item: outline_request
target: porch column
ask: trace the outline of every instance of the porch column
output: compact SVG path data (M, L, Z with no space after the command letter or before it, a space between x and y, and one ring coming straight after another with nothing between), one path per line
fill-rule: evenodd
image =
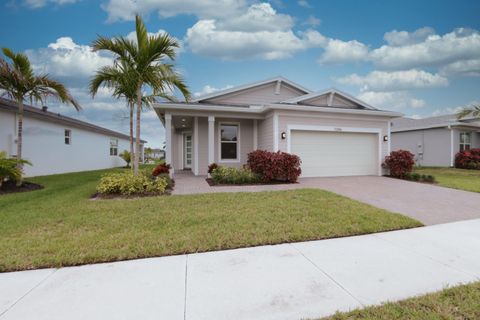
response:
M208 165L215 162L214 157L214 133L215 117L213 116L209 116L208 119Z
M194 169L193 171L195 175L198 175L199 171L199 166L198 159L199 161L198 150L199 141L198 132L198 118L196 115L194 118L193 131L194 129L193 138L193 145L194 157L193 161L194 165Z
M165 143L166 141L165 150L165 158L166 164L170 164L172 166L172 124L172 115L169 113L165 113ZM173 171L173 167L172 167L172 171Z

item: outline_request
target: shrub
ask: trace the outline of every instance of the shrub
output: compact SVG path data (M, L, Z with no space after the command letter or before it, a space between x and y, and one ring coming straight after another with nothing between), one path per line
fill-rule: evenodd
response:
M424 181L427 182L432 183L436 182L436 180L434 176L430 175L426 175L424 178Z
M26 160L19 160L19 161L15 158L8 158L6 152L2 151L0 153L0 188L2 185L3 181L8 180L15 182L20 181L23 173L22 170L17 167L18 163L31 165L31 163Z
M476 170L480 169L480 149L475 149L465 150L457 153L455 157L455 168L472 169Z
M156 166L152 172L152 176L156 177L157 176L163 174L169 174L170 172L171 166L168 164L164 164L164 163Z
M209 165L208 168L208 174L212 174L213 170L219 167L216 163L213 163Z
M404 150L399 150L397 151L392 151L389 156L386 157L384 163L381 165L385 168L389 169L391 177L404 178L406 174L412 172L414 164L414 156L411 152Z
M420 181L421 179L421 175L417 173L412 173L411 176L411 180L416 181Z
M169 182L163 177L152 177L145 171L141 171L136 177L132 172L110 173L103 176L102 177L97 187L97 192L104 194L114 194L127 195L151 193L164 193Z
M131 162L131 153L129 151L125 150L123 152L119 154L119 158L120 157L128 164L125 166L129 167Z
M218 167L213 169L211 175L213 181L217 184L246 184L257 183L260 181L259 176L247 168L222 167Z
M252 171L259 175L262 181L266 183L277 180L280 181L296 182L301 173L301 170L300 166L301 162L299 157L295 155L278 151L279 152L270 152L262 150L256 150L248 154L247 165Z

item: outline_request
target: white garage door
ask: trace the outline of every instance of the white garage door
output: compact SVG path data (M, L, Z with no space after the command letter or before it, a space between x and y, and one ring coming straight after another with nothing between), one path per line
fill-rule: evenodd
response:
M291 153L298 155L302 161L301 168L303 177L341 176L364 175L378 175L378 135L370 133L325 132L317 131L291 131Z

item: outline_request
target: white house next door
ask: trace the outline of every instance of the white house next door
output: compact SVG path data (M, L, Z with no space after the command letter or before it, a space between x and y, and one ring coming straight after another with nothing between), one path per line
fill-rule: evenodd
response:
M184 153L183 151L184 159L184 169L191 169L192 167L192 134L190 133L184 133L183 137Z

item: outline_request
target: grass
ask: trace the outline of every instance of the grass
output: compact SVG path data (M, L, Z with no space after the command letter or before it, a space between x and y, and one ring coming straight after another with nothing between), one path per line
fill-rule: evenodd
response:
M326 320L382 319L397 320L423 320L427 319L432 320L460 319L464 320L471 319L480 319L480 282L449 288L442 291L393 303L389 303L379 306L369 307L346 313L338 313L332 317L322 318Z
M55 267L215 250L355 235L389 230L416 227L422 224L410 218L370 206L326 191L310 189L272 192L207 194L201 195L148 197L133 199L89 200L101 175L108 171L92 171L80 173L47 176L28 179L34 182L43 184L45 188L37 191L0 196L0 272L48 267Z
M421 174L433 175L437 180L439 185L445 187L469 191L476 192L480 192L480 170L472 170L451 168L439 167L418 167L414 169L414 172Z

